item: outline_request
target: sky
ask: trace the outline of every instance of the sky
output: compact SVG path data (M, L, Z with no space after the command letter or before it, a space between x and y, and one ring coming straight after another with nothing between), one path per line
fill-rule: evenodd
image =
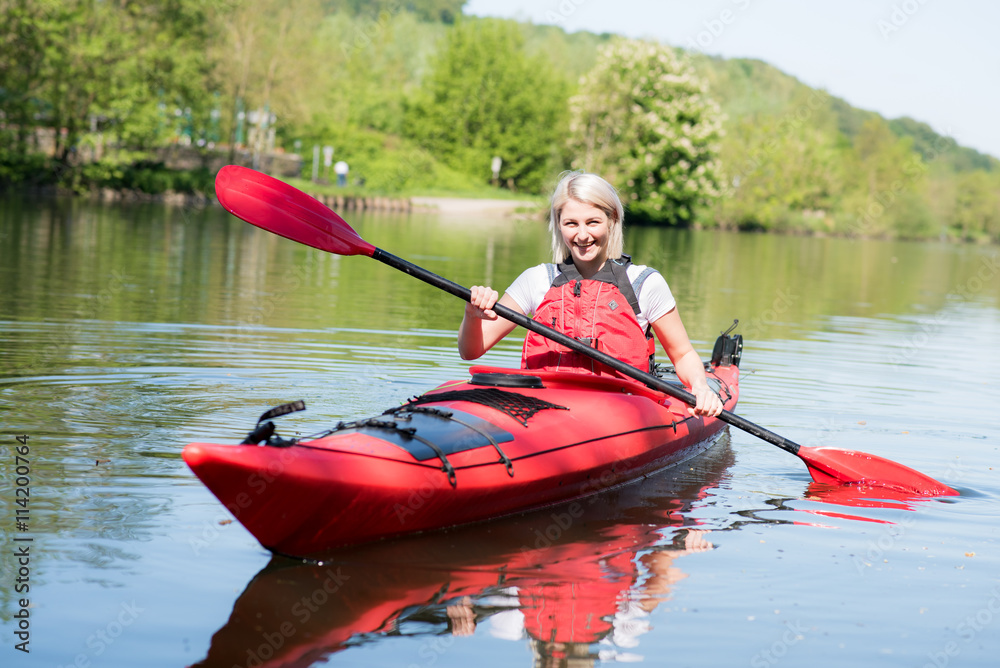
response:
M534 0L468 0L464 14L513 18L534 23L559 25L568 31L608 32L638 38L647 38L717 56L757 58L815 88L820 88L858 108L875 111L888 118L909 116L964 145L1000 158L1000 35L1000 2L992 0Z

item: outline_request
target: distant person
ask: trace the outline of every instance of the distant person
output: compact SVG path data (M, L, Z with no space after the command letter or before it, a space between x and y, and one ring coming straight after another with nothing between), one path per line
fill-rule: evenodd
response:
M335 163L334 170L337 176L337 183L338 187L343 187L347 185L347 176L349 172L349 164L342 160Z
M616 189L601 177L583 172L568 172L562 178L552 194L550 210L553 262L532 267L523 272L499 299L500 304L549 325L643 371L652 371L655 335L667 353L680 379L696 397L696 405L688 410L695 415L716 416L724 409L720 397L708 387L703 361L692 346L667 283L657 270L633 263L623 252L623 208ZM458 351L464 360L478 359L515 328L514 323L498 317L492 309L500 295L490 287L473 286L458 335ZM600 373L600 364L529 330L522 352L522 368Z

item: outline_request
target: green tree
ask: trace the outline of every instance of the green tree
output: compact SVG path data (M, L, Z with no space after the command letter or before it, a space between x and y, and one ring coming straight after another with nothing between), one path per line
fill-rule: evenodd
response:
M438 42L447 29L444 25L421 22L412 13L402 12L398 14L382 16L377 21L338 14L326 17L319 32L316 59L320 64L317 79L323 85L310 87L311 119L363 128L369 128L391 134L403 134L404 104L408 93L413 92Z
M56 130L56 153L63 161L89 129L102 129L128 145L141 148L154 144L167 129L167 115L175 108L188 109L200 106L208 97L206 84L209 67L204 55L208 29L203 11L213 3L182 0L167 2L139 1L126 3L92 2L85 0L42 0L35 2L7 2L3 7L5 31L14 31L2 46L5 64L0 85L10 92L14 117L23 126L40 123Z
M325 0L324 5L327 10L333 12L340 11L377 20L384 16L407 12L412 13L422 20L450 24L454 23L462 14L462 9L468 0Z
M270 131L270 117L275 115L277 124L307 121L303 99L315 84L320 63L317 51L317 41L322 15L320 0L229 0L214 17L217 33L212 46L212 54L226 111L223 125L232 151L238 144L250 145L251 118L256 119L257 131L251 147L257 155L263 148L265 134Z
M960 173L955 178L956 184L953 208L947 218L947 225L956 236L964 240L1000 240L1000 176L982 171Z
M996 159L970 148L961 146L951 137L940 135L925 123L920 122L908 117L902 117L888 121L889 126L899 137L912 137L914 150L927 162L944 159L956 172L979 170L989 171L995 167Z
M407 133L450 166L485 183L491 179L491 160L495 155L503 159L499 179L511 189L538 191L549 178L558 160L555 150L563 134L567 94L565 81L543 59L526 55L522 33L516 23L492 19L478 21L462 21L449 31L442 48L432 62L431 71L408 108Z
M320 24L308 50L298 49L291 57L310 61L303 66L310 71L309 85L301 87L302 94L294 98L293 112L284 115L290 121L279 126L288 146L290 140L299 141L307 157L302 170L307 177L313 177L310 157L314 146L333 146L336 158L349 162L351 181L362 179L370 190L393 193L418 188L455 186L454 174L447 174L428 152L402 136L405 99L412 91L434 48L447 29L445 25L421 21L412 13L403 11L396 14L385 14L375 20L342 12L325 17ZM330 170L320 165L319 178L327 178ZM466 185L469 179L460 179Z
M827 232L833 224L832 211L843 188L842 153L836 146L835 136L816 127L814 119L799 123L794 115L777 117L765 115L748 117L732 125L724 141L721 156L728 181L722 196L713 209L714 220L724 228L785 230L805 223Z
M0 120L11 139L5 143L21 155L26 152L35 117L41 109L39 92L44 83L41 75L43 59L42 55L46 46L46 33L42 23L41 0L1 0L0 5L0 106Z
M572 98L569 145L575 167L598 173L619 187L631 212L655 222L684 223L692 221L696 210L713 200L719 193L718 141L721 133L721 116L716 103L707 97L705 83L670 48L650 42L620 39L601 47L596 66L581 80L579 94Z
M119 15L109 27L113 31L125 30L130 36L119 44L125 53L113 68L110 87L95 112L110 120L111 128L126 147L145 149L162 144L181 133L195 139L199 128L205 128L214 102L211 92L217 83L213 80L214 65L206 54L212 31L210 16L220 0L172 0L165 2L148 1L120 3Z
M912 138L898 138L880 116L866 120L854 139L853 150L845 160L846 173L852 177L843 203L851 222L841 225L844 232L860 236L896 236L902 228L907 236L916 236L928 227L931 216L929 204L926 200L927 166L913 148Z

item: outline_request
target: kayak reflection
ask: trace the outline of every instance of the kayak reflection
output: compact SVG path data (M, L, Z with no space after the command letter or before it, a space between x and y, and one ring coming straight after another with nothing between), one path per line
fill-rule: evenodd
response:
M323 562L305 563L276 556L251 581L235 603L229 621L214 635L206 658L197 666L304 667L326 660L332 653L397 636L425 636L420 652L437 657L446 652L459 637L479 632L510 640L531 642L536 665L590 665L599 658L630 658L649 626L649 613L668 597L673 585L685 576L675 563L678 556L712 549L710 538L687 514L725 475L734 458L726 431L715 445L692 460L633 484L541 511L478 525L341 550L323 556Z

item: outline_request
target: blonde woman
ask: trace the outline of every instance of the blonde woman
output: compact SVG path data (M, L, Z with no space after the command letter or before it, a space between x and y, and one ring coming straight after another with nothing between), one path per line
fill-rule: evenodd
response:
M489 286L473 286L458 335L458 349L463 360L477 359L513 330L514 324L498 317L492 308L498 302L647 372L651 369L656 335L680 378L698 401L689 411L695 415L716 416L724 409L718 395L709 388L702 360L692 346L666 281L656 270L633 263L623 252L623 208L616 189L598 175L581 172L565 173L552 194L549 221L554 261L526 269L501 296ZM521 367L528 369L573 371L583 373L614 373L590 359L530 331L525 338Z

